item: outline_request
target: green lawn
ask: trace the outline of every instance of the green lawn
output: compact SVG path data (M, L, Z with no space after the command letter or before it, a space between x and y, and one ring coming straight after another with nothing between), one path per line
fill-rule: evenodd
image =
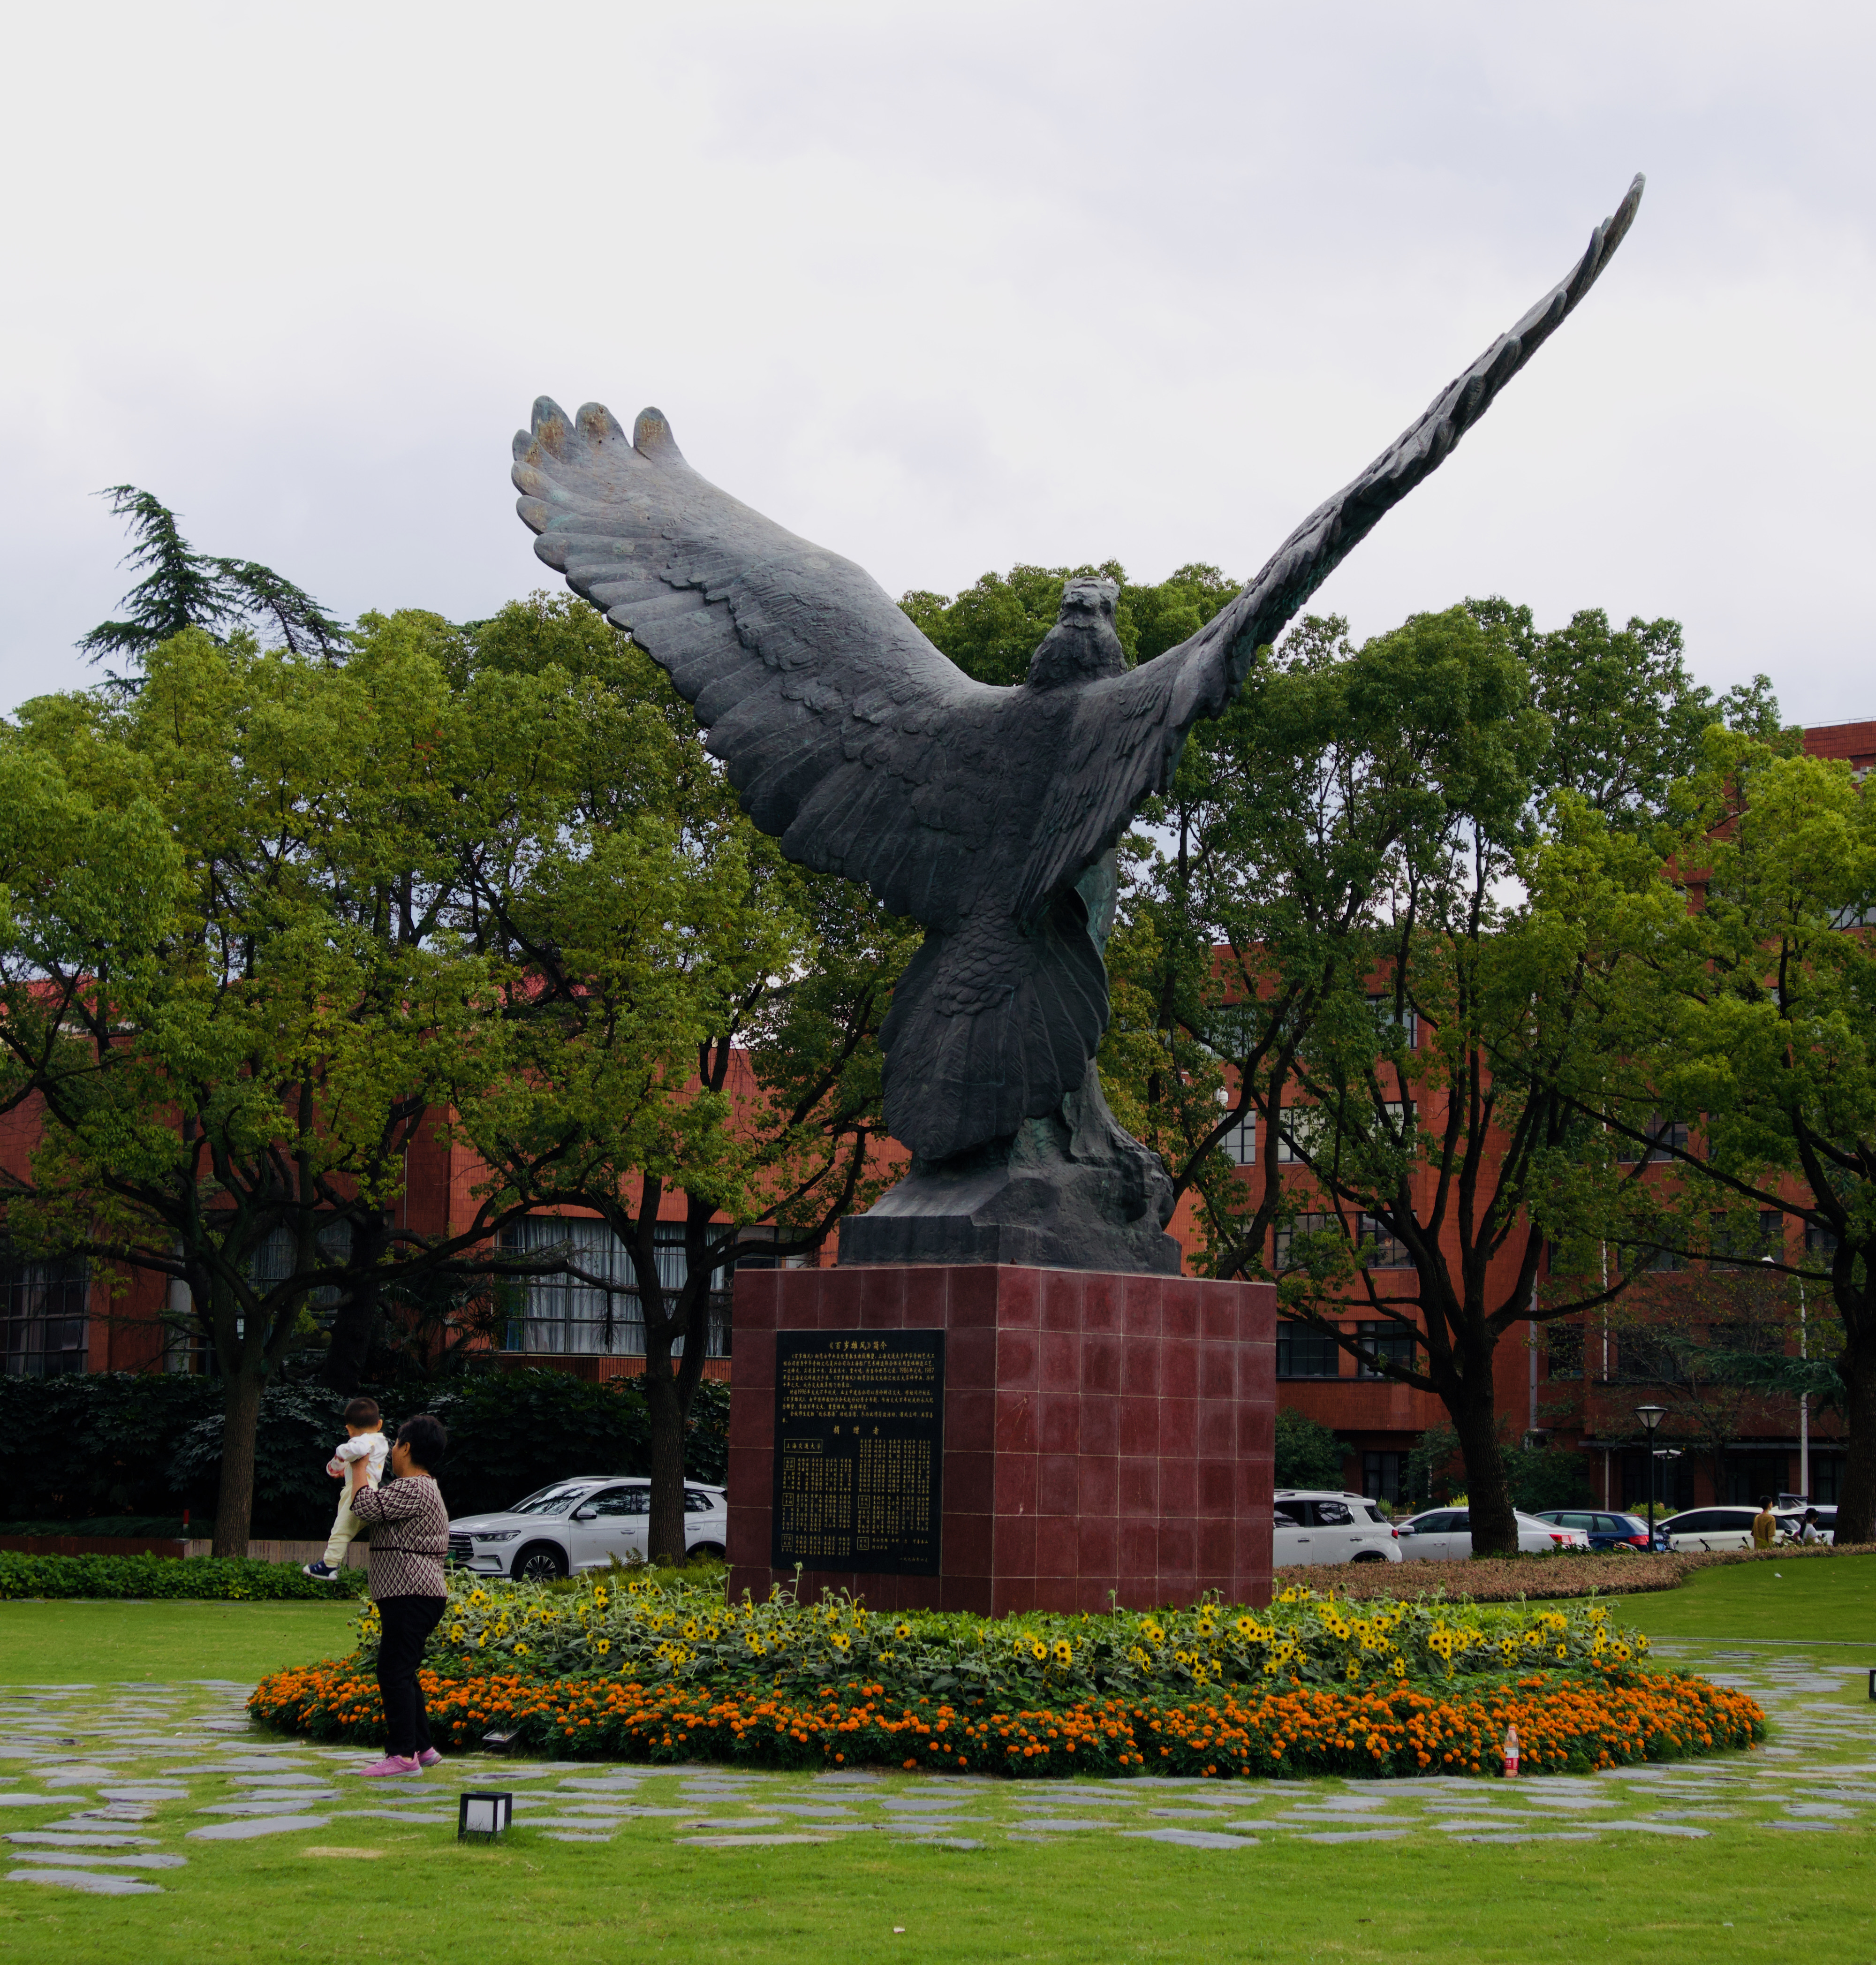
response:
M539 1965L541 1960L641 1959L803 1961L1188 1960L1384 1961L1482 1960L1786 1961L1804 1955L1863 1962L1876 1950L1865 1838L1794 1838L1747 1864L1737 1842L1503 1848L1277 1844L1229 1854L1074 1838L953 1854L904 1845L860 1851L851 1844L717 1852L673 1850L664 1824L624 1828L609 1847L532 1843L485 1849L366 1823L294 1840L380 1848L376 1862L311 1857L281 1842L226 1844L188 1870L162 1876L167 1898L98 1901L14 1885L0 1896L0 1947L32 1965L134 1958L139 1965L281 1959L353 1965L362 1956L427 1965Z
M1876 1959L1876 1905L1868 1887L1876 1821L1845 1820L1826 1835L1778 1835L1759 1790L1714 1817L1707 1839L1608 1834L1598 1841L1482 1845L1418 1828L1407 1840L1324 1844L1260 1828L1258 1846L1216 1851L1084 1833L1008 1840L1019 1799L1049 1803L1048 1783L975 1790L982 1848L951 1851L861 1834L819 1844L705 1850L676 1843L670 1819L624 1820L606 1844L560 1843L523 1823L500 1845L458 1847L450 1829L347 1815L383 1797L354 1794L344 1773L329 1826L250 1842L188 1840L214 1784L200 1775L188 1798L160 1801L147 1829L189 1861L156 1876L165 1895L112 1899L0 1883L0 1954L34 1965L135 1958L138 1965L389 1956L413 1965L537 1965L541 1960L1318 1960L1403 1965L1461 1956L1471 1961L1783 1961L1808 1954L1852 1962ZM348 1615L340 1605L0 1603L0 1677L6 1683L245 1678L344 1649ZM1683 1590L1634 1603L1643 1628L1696 1645L1731 1639L1876 1638L1869 1563L1814 1562L1704 1571ZM1797 1709L1842 1711L1842 1759L1876 1755L1876 1713L1847 1674ZM177 1749L153 1747L138 1779L178 1775ZM1245 1807L1293 1806L1248 1782ZM1512 1806L1539 1801L1540 1781L1500 1796ZM1775 1767L1775 1760L1733 1755L1730 1766ZM1298 1802L1328 1783L1284 1783ZM938 1783L907 1775L909 1788L930 1795ZM28 1820L8 1809L0 1832Z
M1618 1613L1653 1636L1714 1641L1765 1640L1876 1643L1876 1558L1849 1557L1743 1564L1697 1571L1678 1589L1627 1600Z
M0 1684L41 1681L204 1679L252 1680L284 1666L343 1655L352 1648L352 1604L293 1602L254 1604L185 1601L130 1602L78 1600L0 1602Z

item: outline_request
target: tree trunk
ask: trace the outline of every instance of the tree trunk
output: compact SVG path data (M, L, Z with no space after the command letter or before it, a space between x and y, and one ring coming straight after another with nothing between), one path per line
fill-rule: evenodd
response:
M708 1343L708 1296L686 1285L683 1296L689 1300L687 1313L672 1318L661 1336L654 1336L647 1319L646 1365L644 1382L650 1426L650 1508L647 1548L650 1558L682 1563L686 1557L684 1493L686 1437L689 1416ZM685 1349L673 1371L670 1351L674 1336L682 1340Z
M1518 1550L1518 1532L1498 1438L1493 1373L1494 1350L1488 1339L1485 1345L1469 1346L1455 1388L1442 1395L1457 1433L1466 1471L1472 1551L1477 1555L1514 1555Z
M264 1381L245 1370L227 1377L223 1438L212 1553L217 1557L246 1558L251 1524L259 1409Z
M680 1401L679 1379L671 1372L668 1356L655 1369L648 1357L645 1388L650 1424L650 1462L651 1488L647 1549L652 1558L682 1562L685 1558L684 1446L686 1414Z
M361 1222L354 1218L349 1259L355 1275L348 1301L335 1314L322 1378L332 1391L348 1398L358 1394L373 1344L377 1338L383 1314L381 1262L389 1240L388 1223L381 1214Z
M321 1378L332 1391L348 1398L357 1395L381 1319L380 1291L376 1280L358 1285L352 1301L337 1312L331 1330L329 1348Z
M1861 1343L1847 1343L1839 1359L1839 1372L1845 1383L1848 1440L1834 1539L1841 1543L1865 1543L1876 1539L1876 1331Z

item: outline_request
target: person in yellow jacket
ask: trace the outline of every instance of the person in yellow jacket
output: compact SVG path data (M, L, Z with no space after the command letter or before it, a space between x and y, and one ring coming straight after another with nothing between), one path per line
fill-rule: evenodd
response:
M1775 1541L1778 1524L1773 1508L1772 1497L1768 1495L1760 1497L1759 1511L1752 1521L1752 1531L1754 1546L1757 1549L1769 1549Z

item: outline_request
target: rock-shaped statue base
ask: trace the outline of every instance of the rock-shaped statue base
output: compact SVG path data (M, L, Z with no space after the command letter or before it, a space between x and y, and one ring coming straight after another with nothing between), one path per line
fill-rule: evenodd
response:
M1025 1121L1017 1133L942 1163L913 1162L909 1175L866 1214L841 1222L838 1256L841 1266L891 1263L1001 1263L1116 1272L1178 1275L1181 1244L1163 1230L1174 1206L1171 1181L1159 1158L1123 1131L1109 1108L1092 1064L1080 1089L1064 1098L1058 1113Z

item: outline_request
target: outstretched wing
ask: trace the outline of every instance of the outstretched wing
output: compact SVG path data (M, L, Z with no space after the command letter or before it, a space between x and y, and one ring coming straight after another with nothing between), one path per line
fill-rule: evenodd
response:
M660 412L644 410L630 439L606 409L589 404L573 420L544 397L514 445L519 516L537 533L536 554L647 649L691 703L752 819L798 863L868 883L891 910L942 927L967 910L982 874L976 861L1000 822L989 744L1010 693L973 682L943 655L860 567L789 532L702 478L684 460Z
M1123 676L1097 683L1078 695L1074 726L1042 816L1017 912L1025 921L1036 919L1052 896L1115 842L1144 797L1166 787L1192 723L1227 707L1259 648L1268 645L1328 574L1389 510L1433 471L1593 285L1630 226L1645 183L1638 174L1614 214L1594 232L1585 253L1569 275L1441 393L1422 416L1365 471L1302 523L1238 597L1187 642Z

